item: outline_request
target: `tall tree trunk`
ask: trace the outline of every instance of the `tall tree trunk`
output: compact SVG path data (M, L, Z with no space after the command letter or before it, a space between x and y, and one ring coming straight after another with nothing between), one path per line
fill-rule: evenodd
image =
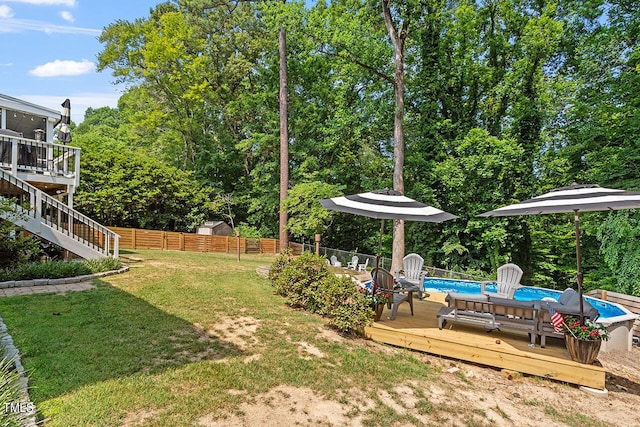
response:
M286 45L286 35L284 27L281 25L279 31L279 60L280 64L279 85L280 131L280 200L279 231L280 249L286 249L289 245L287 228L288 217L288 213L285 207L284 202L288 194L289 168L288 140L287 97L287 68Z
M382 5L385 24L389 34L394 50L394 99L395 103L394 118L394 167L393 180L394 190L398 191L404 194L404 181L403 177L404 155L405 148L404 143L404 132L403 128L404 110L404 48L408 30L409 20L408 16L402 23L400 33L397 32L392 19L389 4L390 0L382 0ZM405 244L404 221L395 220L394 225L391 272L402 269L402 260L404 256Z

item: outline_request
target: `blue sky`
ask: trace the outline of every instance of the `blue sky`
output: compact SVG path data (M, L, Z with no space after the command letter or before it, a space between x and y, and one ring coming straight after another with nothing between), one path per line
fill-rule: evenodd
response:
M71 101L72 120L77 124L81 122L87 107L117 106L117 100L124 87L115 85L109 69L100 73L96 72L97 56L103 48L97 39L103 28L119 19L132 21L149 15L149 10L163 0L0 0L0 93L61 111L61 103L68 97Z

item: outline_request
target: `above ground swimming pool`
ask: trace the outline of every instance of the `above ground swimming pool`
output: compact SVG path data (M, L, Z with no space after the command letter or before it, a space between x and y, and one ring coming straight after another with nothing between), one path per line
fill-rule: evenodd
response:
M429 277L424 281L424 291L428 292L451 293L461 293L480 294L480 282ZM515 291L514 299L523 301L540 300L544 298L550 298L557 299L563 292L544 288L526 286ZM619 316L624 316L630 313L619 305L590 297L584 296L600 313L600 318L610 320ZM487 291L496 292L496 284L488 284L486 287Z

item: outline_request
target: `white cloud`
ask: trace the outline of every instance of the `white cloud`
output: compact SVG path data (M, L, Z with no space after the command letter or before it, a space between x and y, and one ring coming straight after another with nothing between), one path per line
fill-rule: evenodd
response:
M71 7L75 7L77 4L75 0L2 0L5 2L9 2L22 3L36 5L52 6L61 5Z
M88 60L84 59L80 62L68 60L57 60L39 66L29 71L29 74L39 77L73 76L95 72L95 64Z
M71 12L67 11L62 11L60 14L63 20L73 23L75 20Z
M14 14L12 10L9 6L4 5L0 5L0 18L10 18L14 16Z

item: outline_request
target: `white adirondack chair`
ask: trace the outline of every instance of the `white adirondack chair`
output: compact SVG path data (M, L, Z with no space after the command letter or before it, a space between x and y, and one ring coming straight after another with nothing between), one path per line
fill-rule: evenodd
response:
M357 256L353 256L351 261L347 263L347 268L357 270L358 266L358 258Z
M522 269L515 264L509 263L498 268L497 273L497 280L493 281L487 281L481 282L481 293L489 296L513 299L515 291L523 286L520 283L523 273ZM486 285L494 282L497 286L497 292L492 292L486 291Z
M403 287L414 287L418 294L419 299L422 299L422 295L424 287L424 281L427 273L423 270L424 260L420 255L413 253L406 255L403 259L403 269L395 272L396 281Z

